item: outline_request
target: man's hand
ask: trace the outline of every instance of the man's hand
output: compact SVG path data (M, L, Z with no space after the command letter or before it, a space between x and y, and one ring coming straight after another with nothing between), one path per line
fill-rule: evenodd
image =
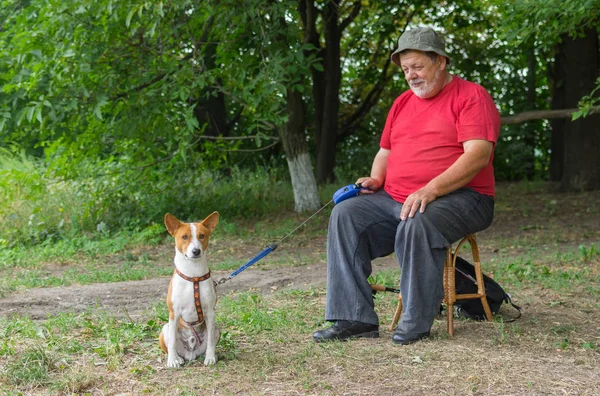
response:
M360 183L362 187L367 189L361 190L360 194L371 194L377 191L382 187L386 177L387 165L387 159L390 153L390 150L380 148L374 159L372 166L371 173L369 177L362 177L357 180L356 183Z
M362 177L357 180L356 183L360 183L363 188L367 188L360 191L359 194L371 194L377 191L381 188L382 184L382 182L374 178L370 177Z
M403 204L402 209L400 214L400 218L403 222L408 218L413 218L417 211L420 211L420 213L424 213L427 205L431 202L437 199L439 195L437 193L431 186L426 186L421 189L409 195Z

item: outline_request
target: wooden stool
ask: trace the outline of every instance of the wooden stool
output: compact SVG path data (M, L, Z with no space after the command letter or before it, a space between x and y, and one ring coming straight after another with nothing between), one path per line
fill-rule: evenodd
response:
M492 321L492 314L487 301L480 261L478 248L475 235L471 234L463 238L458 244L454 252L451 247L446 251L446 259L444 265L444 278L443 283L445 296L443 302L447 307L447 329L450 336L454 336L453 323L453 305L457 300L470 299L480 299L481 301L488 321ZM456 260L462 247L465 242L468 242L471 247L474 264L478 290L477 293L465 294L456 294L455 281L455 268ZM400 318L402 311L402 298L400 293L398 293L398 304L390 327L390 331L394 331ZM372 285L372 290L385 290L385 287L380 285Z

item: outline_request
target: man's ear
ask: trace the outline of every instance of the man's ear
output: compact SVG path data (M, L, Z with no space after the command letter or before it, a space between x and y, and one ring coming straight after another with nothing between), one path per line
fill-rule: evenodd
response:
M443 56L438 54L437 56L437 60L436 62L440 70L445 70L447 66L447 58Z
M167 229L170 235L174 236L176 232L181 225L182 223L174 216L169 213L167 213L164 218L164 222Z
M218 223L219 219L219 213L215 211L204 219L201 223L202 224L210 231L212 232Z

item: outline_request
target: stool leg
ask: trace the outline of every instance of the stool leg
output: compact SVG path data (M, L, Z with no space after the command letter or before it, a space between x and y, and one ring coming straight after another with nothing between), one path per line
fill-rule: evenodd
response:
M487 321L491 322L493 320L493 316L486 297L485 296L481 298L481 301L483 306Z
M389 329L390 331L394 331L398 323L401 316L402 310L402 298L400 292L398 295L398 302L396 310L391 324Z
M467 237L470 245L471 245L474 264L475 270L476 279L478 283L478 294L483 295L480 299L486 316L487 321L493 321L493 316L487 300L483 276L481 268L481 264L479 255L479 251L475 235L471 235Z
M454 263L453 259L452 248L450 247L446 253L446 259L444 265L445 266L444 271L445 278L444 283L445 294L446 298L447 314L447 330L450 337L454 337L453 324L453 305L456 300L455 279L455 274Z

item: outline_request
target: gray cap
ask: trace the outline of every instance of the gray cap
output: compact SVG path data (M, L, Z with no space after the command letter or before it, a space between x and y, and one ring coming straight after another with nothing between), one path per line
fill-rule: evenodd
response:
M391 54L391 59L396 65L400 66L399 54L403 51L408 50L431 51L447 58L449 64L450 60L449 56L445 51L445 44L441 37L432 29L427 27L421 27L405 31L398 40L398 48Z

